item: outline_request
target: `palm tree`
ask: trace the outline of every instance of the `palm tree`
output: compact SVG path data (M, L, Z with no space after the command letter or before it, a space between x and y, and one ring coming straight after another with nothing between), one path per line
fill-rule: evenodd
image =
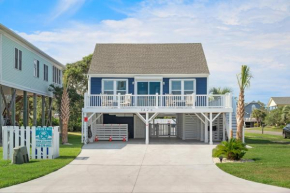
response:
M64 75L63 80L63 91L61 101L61 113L62 131L62 143L64 144L68 143L68 125L70 113L70 102L69 95L67 91L67 87L68 79L66 75Z
M240 91L238 103L237 112L237 131L236 138L240 140L242 140L243 129L244 123L244 115L245 111L244 106L244 93L245 89L250 87L250 81L252 77L251 73L250 72L250 68L246 65L242 65L241 68L241 73L237 74L238 86L239 84Z
M232 93L232 89L228 87L220 88L222 87L212 87L209 92L212 94L221 94Z
M287 124L288 121L290 121L290 106L289 105L285 105L287 106L284 106L282 110L281 121L286 124Z

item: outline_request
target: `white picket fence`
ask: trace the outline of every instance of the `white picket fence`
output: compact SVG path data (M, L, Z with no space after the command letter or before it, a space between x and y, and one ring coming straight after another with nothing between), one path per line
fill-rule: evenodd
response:
M52 127L52 147L36 147L36 127L29 127L7 126L3 126L2 129L2 135L3 155L3 159L6 160L12 160L14 148L17 147L22 146L26 146L29 158L32 159L54 159L58 157L59 155L59 127Z

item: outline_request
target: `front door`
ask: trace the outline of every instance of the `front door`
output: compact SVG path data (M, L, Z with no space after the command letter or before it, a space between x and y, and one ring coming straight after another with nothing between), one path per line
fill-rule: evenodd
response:
M155 106L156 102L155 96L151 96L154 95L157 93L160 95L161 93L161 82L147 82L143 81L145 82L137 82L137 94L141 96L138 96L137 99L138 103L137 101L138 106Z

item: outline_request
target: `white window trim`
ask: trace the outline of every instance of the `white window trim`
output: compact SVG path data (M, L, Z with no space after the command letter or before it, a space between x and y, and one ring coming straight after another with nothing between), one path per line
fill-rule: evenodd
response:
M104 82L107 81L113 81L113 92L114 94L112 95L117 95L117 81L126 81L126 94L128 94L128 88L129 90L128 86L129 87L128 83L128 79L102 79L102 94L104 94Z
M194 93L196 93L196 79L170 79L169 89L169 93L172 94L172 81L181 81L181 95L184 95L184 90L185 92L184 87L184 81L191 81L195 82L193 84Z
M158 80L150 80L142 79L144 80L139 80L135 81L135 86L134 88L135 92L134 92L137 96L138 94L138 82L149 82L147 83L154 82L160 82L160 95L164 94L163 93L163 81L161 80L162 81ZM148 94L150 90L150 85L148 85ZM154 96L156 94L155 92ZM148 95L150 95L149 93Z
M19 53L21 50L22 54L23 56L23 54L22 50L18 49L20 48L14 47L14 58L13 61L14 59L13 65L14 63L14 69L18 70L18 71L22 71L22 67L23 67L22 65L21 70L20 69L20 60ZM18 61L17 59L18 65L16 69L15 66L15 58L16 54L15 49L19 50L18 51L17 55L18 53Z
M36 59L34 59L33 62L33 74L35 78L40 78L37 76L37 71L40 69L37 69L37 61L40 61ZM34 66L35 64L35 60L36 62L36 73L35 70ZM40 62L38 63L40 64ZM36 74L34 74L35 72ZM40 66L41 65L39 65L39 66Z
M43 64L43 76L44 74L43 80L46 82L48 82L48 73L49 75L48 70L49 69L47 64ZM47 77L47 81L46 79ZM46 69L46 67L47 67L47 68ZM46 73L45 74L45 72L46 72Z

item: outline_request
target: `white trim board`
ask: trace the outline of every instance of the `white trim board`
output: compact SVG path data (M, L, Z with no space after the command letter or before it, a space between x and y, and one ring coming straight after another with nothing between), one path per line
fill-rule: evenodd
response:
M208 74L86 74L92 77L100 77L98 78L107 77L107 78L114 77L123 77L127 78L142 77L150 77L150 76L154 77L171 78L186 78L184 77L191 78L198 78L202 77L206 78L210 75Z
M51 94L50 94L43 92L33 89L29 88L13 83L7 81L3 81L2 79L1 83L2 85L13 88L18 89L24 91L31 92L29 93L34 93L40 95L51 97L53 96L53 95L52 91Z
M126 109L106 108L94 108L89 107L91 108L82 108L82 111L85 113L95 113L93 112L102 113L146 113L146 112L151 113L155 113L155 112L167 114L165 113L208 113L212 112L213 113L226 112L231 113L233 112L233 108L152 108L137 108L139 107Z

